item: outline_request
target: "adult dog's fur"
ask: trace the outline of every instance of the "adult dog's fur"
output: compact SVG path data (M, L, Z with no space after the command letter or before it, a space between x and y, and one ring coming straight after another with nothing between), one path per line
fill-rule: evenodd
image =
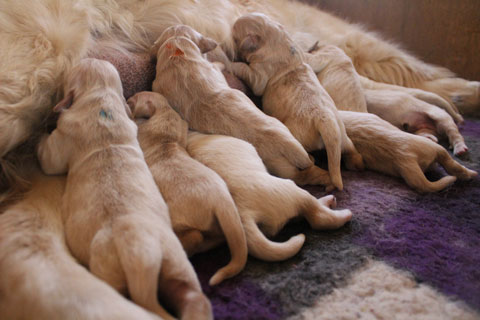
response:
M121 292L128 292L134 302L165 318L170 316L158 302L157 292L167 290L177 312L186 318L200 317L206 319L211 318L210 304L202 293L196 274L172 229L166 205L146 164L137 139L137 127L129 117L130 110L123 96L120 78L115 68L109 62L93 59L84 59L69 73L64 89L65 97L54 109L65 108L59 118L56 129L41 140L38 149L38 158L43 171L48 174L64 174L68 171L66 186L62 204L62 212L67 243L73 255L94 274ZM186 288L176 291L166 285L172 282L180 283Z
M253 146L247 142L236 138L219 135L206 135L193 132L188 135L187 150L193 157L218 173L226 182L236 204L244 226L247 239L249 253L257 258L268 261L279 261L292 257L300 250L306 237L302 234L294 236L284 243L276 243L266 238L258 226L269 236L273 236L278 233L289 220L299 215L303 215L314 229L332 229L339 228L351 219L352 214L350 210L330 210L336 205L335 197L331 195L316 199L306 191L295 185L291 180L274 177L268 173L258 154Z
M232 259L231 263L218 271L210 280L210 285L214 285L239 273L245 266L247 259L247 245L242 224L233 200L224 181L212 170L190 157L185 149L187 142L188 124L173 110L164 97L157 93L151 92L139 92L127 101L139 126L138 138L147 163L160 190L168 206L173 228L189 256L215 247L226 239L230 248Z
M339 118L334 102L321 85L312 69L306 62L305 55L292 40L281 25L273 21L265 15L258 13L241 16L234 24L232 35L236 44L237 52L246 63L236 62L231 65L234 73L246 82L257 96L262 96L263 112L275 117L284 123L293 135L307 151L313 151L325 148L328 156L328 167L332 184L341 191L343 186L340 170L341 151L345 152L345 161L348 168L353 169L363 169L363 161L345 132L344 124Z
M448 70L424 63L374 35L329 14L297 2L285 0L233 0L229 1L211 0L194 1L188 0L116 1L90 0L0 1L0 138L1 192L13 189L22 178L28 183L31 178L30 172L38 169L25 162L14 147L26 141L32 146L32 135L42 130L39 124L52 105L60 99L65 73L82 58L101 47L110 46L116 49L147 53L154 42L168 26L181 23L190 25L201 33L214 39L233 57L233 44L229 39L231 26L238 17L247 12L259 11L269 15L283 24L306 52L317 40L321 45L330 44L341 48L352 60L357 72L374 86L372 94L386 83L426 90L437 93L462 113L480 114L480 84L457 78ZM59 252L65 259L54 263L59 269L57 281L48 283L53 286L40 285L37 290L10 288L7 298L0 301L12 312L22 312L28 305L37 307L24 318L54 318L53 312L60 315L77 314L79 318L92 319L87 305L98 302L90 298L93 290L82 292L79 286L61 287L83 272L69 257L65 247L60 248L46 241L44 249ZM46 184L46 178L42 177L33 185L35 197L28 196L22 203L33 207L42 206L41 212L55 212L60 197L49 198L52 187ZM15 270L23 270L28 282L43 279L35 271L39 264L31 265L23 259L13 261ZM51 296L55 293L63 297L82 297L83 305L73 306L50 299L50 303L58 302L52 312L42 298ZM114 319L117 310L128 318L139 318L111 302L99 300L105 310L101 316L108 318L107 311L111 312ZM35 233L25 234L15 240L30 252L35 252L35 235L40 232L36 229ZM16 259L14 243L2 241L2 262ZM13 238L12 234L23 230L17 223L13 223L8 234L0 233L6 239ZM56 220L46 215L39 230L49 230L47 225ZM89 282L98 287L103 285L91 275ZM2 286L10 279L8 273L3 273ZM50 262L50 256L41 256L41 261ZM35 221L35 216L26 216L25 221ZM61 231L57 230L54 237L60 237ZM11 298L19 302L10 304ZM27 148L30 157L33 150Z
M65 184L65 177L46 177L36 173L31 191L17 204L11 207L0 216L0 270L0 314L3 319L88 319L92 320L109 319L159 319L123 297L107 284L100 281L73 259L66 245L60 207L61 200Z
M456 162L443 147L427 138L402 131L388 122L373 114L347 111L339 111L340 117L344 122L348 133L357 149L362 155L367 168L394 176L402 177L409 186L420 192L435 192L443 189L455 182L457 178L461 180L469 180L476 176L477 172L468 169ZM435 182L430 182L423 173L438 163L444 167L448 175Z
M330 185L330 180L327 172L313 165L306 151L290 132L280 121L261 112L245 94L229 87L222 73L203 57L201 49L196 44L186 37L170 37L160 46L157 55L156 79L153 84L153 91L163 94L174 108L188 123L190 128L201 132L230 135L251 142L256 148L259 154L269 170L274 174L286 178L290 178L300 185L309 184Z

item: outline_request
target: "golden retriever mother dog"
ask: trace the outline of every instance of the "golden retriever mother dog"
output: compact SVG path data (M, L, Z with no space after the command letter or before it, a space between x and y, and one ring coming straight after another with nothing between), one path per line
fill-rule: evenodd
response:
M387 83L434 92L455 105L462 114L480 114L480 83L457 78L449 70L427 64L369 33L329 14L297 2L285 0L204 0L200 1L184 0L119 1L87 0L18 0L0 2L0 156L2 193L11 191L19 177L30 181L32 176L27 169L38 170L32 165L24 166L17 147L26 142L27 154L33 154L32 135L42 131L41 122L55 103L59 101L66 74L81 59L105 45L124 51L148 53L154 41L167 27L177 24L186 24L217 41L233 58L233 43L230 36L231 27L234 21L243 14L256 11L264 13L279 21L306 52L317 41L339 47L350 57L359 74L377 83ZM25 241L34 237L29 233L15 238L12 234L21 228L13 223L10 234L1 233L1 237L9 237L9 245L0 247L2 263L15 256L14 248L22 247L24 243L33 248L33 243ZM9 310L23 310L30 301L38 301L42 293L35 290L26 290L16 287L8 292L8 297L16 297L8 304ZM17 208L38 203L43 205L41 211L56 216L59 212L55 206L58 197L53 190L41 197L20 199ZM73 278L68 272L59 272L57 281L49 282L50 294L80 296L81 287L71 286L65 294L64 285ZM17 270L30 268L29 259L19 255L10 267ZM69 254L65 247L46 242L44 249L57 252L66 258ZM40 319L51 319L48 313L41 313L48 307L42 303L33 314ZM33 272L23 272L22 279L27 283L35 283L39 276ZM63 270L71 268L74 273L73 260L56 260L57 265ZM79 318L94 319L85 303L85 308L77 308ZM70 314L71 306L57 303L55 314ZM14 214L30 222L35 219L23 208ZM47 265L52 261L48 255L39 255L35 267L43 263ZM115 304L108 302L99 306L107 312L118 309ZM50 187L39 177L40 182L30 186L35 189ZM60 231L52 236L61 243ZM8 279L1 277L2 289ZM47 226L39 225L39 230L46 230ZM92 283L100 280L90 277ZM42 215L46 220L51 218L47 215ZM2 264L2 276L6 272ZM93 298L84 294L85 299Z

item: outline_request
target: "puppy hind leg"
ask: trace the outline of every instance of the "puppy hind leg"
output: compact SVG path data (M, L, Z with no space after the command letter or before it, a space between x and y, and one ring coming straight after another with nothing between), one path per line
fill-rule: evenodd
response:
M461 180L469 180L478 175L478 173L463 166L457 162L451 157L447 151L440 146L438 146L436 161L438 161L445 169L448 173L455 176Z
M174 319L160 304L157 297L158 284L158 280L162 262L161 238L153 236L157 233L154 225L145 223L139 224L127 219L123 219L123 221L115 221L113 228L113 237L118 254L120 262L125 273L129 293L132 300L139 305L156 314L165 319Z
M268 239L261 231L254 220L250 218L245 221L244 224L245 231L247 238L247 242L249 253L256 258L266 261L281 261L290 258L299 252L303 245L305 240L305 234L299 234L292 237L285 242L281 243L274 242Z
M423 172L419 166L416 162L411 162L408 164L406 164L400 168L400 174L408 185L412 188L419 192L423 193L428 192L436 192L444 189L449 186L455 182L457 178L454 176L446 176L434 182L429 181L425 176Z
M211 304L202 292L197 288L195 288L185 280L171 279L160 279L160 287L168 289L166 294L160 293L162 299L167 305L178 313L178 317L183 320L208 320L213 319L211 307Z
M94 275L103 280L116 290L123 294L127 294L126 280L124 271L122 269L115 245L112 238L111 229L109 228L103 228L97 232L92 241L90 248L89 269Z
M343 184L340 167L341 157L341 149L342 145L340 129L336 119L335 113L323 115L315 120L315 126L321 136L325 146L327 152L328 162L328 169L332 183L338 190L343 190ZM322 120L322 118L326 120Z
M309 199L305 204L303 211L306 219L312 228L317 230L324 229L336 229L342 226L347 222L351 220L352 213L349 209L341 210L331 210L336 207L336 199L332 194L316 200L313 196L309 195Z

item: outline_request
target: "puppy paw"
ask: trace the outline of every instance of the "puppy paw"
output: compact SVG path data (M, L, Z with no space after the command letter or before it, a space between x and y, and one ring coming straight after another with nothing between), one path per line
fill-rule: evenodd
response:
M462 142L455 144L453 149L454 155L458 157L461 156L465 155L468 151L468 147Z
M321 205L326 206L332 209L337 207L336 197L333 195L329 195L318 199Z
M353 153L345 156L345 164L348 170L355 171L360 171L364 170L365 166L363 161L363 157L358 153Z

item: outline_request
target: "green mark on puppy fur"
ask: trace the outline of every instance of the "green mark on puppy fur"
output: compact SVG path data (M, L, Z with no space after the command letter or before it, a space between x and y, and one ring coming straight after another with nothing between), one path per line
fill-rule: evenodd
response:
M113 116L111 111L106 111L102 109L101 109L99 113L99 115L103 118L105 118L109 120L113 120Z

